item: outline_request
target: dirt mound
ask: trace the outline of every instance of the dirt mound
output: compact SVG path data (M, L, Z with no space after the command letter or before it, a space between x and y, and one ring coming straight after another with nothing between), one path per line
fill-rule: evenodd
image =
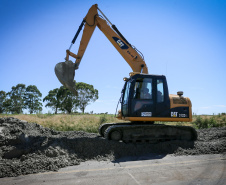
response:
M96 134L75 131L63 132L56 131L48 128L45 128L35 123L31 123L11 117L9 118L0 118L0 177L7 177L47 171L56 171L60 168L72 165L76 165L83 161L90 160L113 160L127 156L138 156L146 154L164 154L187 155L222 153L226 152L226 128L217 128L198 130L198 140L195 142L187 142L175 141L163 142L158 144L140 143L135 144L131 143L127 144L120 142L109 141L104 139Z
M179 147L177 151L174 153L177 155L191 155L210 154L225 154L226 152L226 127L219 127L217 128L213 128L203 129L197 130L198 136L198 138L193 147L187 150Z

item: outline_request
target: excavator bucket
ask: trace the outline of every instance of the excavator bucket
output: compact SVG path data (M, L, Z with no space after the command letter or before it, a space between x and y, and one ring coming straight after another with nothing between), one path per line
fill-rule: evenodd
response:
M68 60L70 61L61 62L57 64L56 63L55 69L55 73L58 79L61 83L62 84L68 89L75 95L77 96L78 94L76 90L74 77L75 75L75 65L72 61Z

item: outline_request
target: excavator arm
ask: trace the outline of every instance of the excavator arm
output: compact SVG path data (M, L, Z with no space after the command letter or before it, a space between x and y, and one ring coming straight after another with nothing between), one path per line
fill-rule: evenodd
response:
M83 20L75 36L72 41L70 48L66 52L66 61L56 64L55 71L56 75L61 83L69 89L76 94L75 85L74 80L75 70L79 68L79 65L81 61L89 42L96 27L98 27L104 34L125 60L129 65L135 73L143 73L148 74L148 69L144 60L142 56L137 49L130 44L118 30L115 25L111 24L111 23L98 7L95 3L89 10L87 14ZM84 28L77 55L70 51L71 47L75 42L84 25ZM69 61L69 56L70 56L76 59L75 63ZM98 10L102 15L102 16L98 14Z

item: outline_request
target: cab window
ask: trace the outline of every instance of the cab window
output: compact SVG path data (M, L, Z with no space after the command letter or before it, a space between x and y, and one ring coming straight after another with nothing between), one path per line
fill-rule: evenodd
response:
M128 104L129 96L130 87L131 83L129 82L127 82L124 96L123 103L124 104Z
M150 78L138 78L135 83L134 90L134 94L133 98L135 99L139 99L152 100L152 79Z
M157 103L165 102L164 101L164 91L163 84L163 80L159 79L157 81Z

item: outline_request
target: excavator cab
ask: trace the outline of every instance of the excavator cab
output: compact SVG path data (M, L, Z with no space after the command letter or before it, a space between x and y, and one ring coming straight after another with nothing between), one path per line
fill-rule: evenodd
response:
M121 102L121 111L119 111L118 119L121 119L134 122L143 122L166 121L171 121L192 122L191 100L187 97L183 97L183 92L179 91L176 95L169 94L168 89L167 81L165 75L153 75L145 74L139 73L141 74L136 74L125 80L126 81L124 87L122 91Z
M144 118L153 117L170 117L170 103L168 89L166 80L165 76L156 75L140 74L136 74L126 81L123 90L123 94L121 103L122 117L136 117L138 121L144 121Z

